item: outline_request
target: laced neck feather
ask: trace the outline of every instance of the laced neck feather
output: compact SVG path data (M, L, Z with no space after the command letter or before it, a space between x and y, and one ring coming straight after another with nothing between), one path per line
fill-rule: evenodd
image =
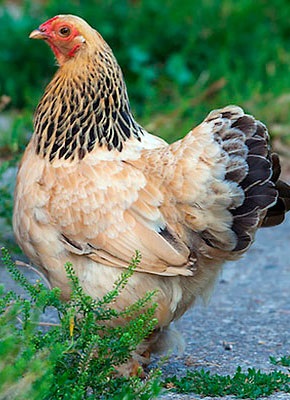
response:
M52 161L58 159L73 160L77 158L82 159L97 146L106 146L109 151L115 149L121 152L126 141L133 137L140 141L143 135L144 130L134 119L131 112L126 88L120 68L108 45L103 51L96 52L86 60L72 60L60 67L47 88L36 110L34 124L34 136L37 154Z

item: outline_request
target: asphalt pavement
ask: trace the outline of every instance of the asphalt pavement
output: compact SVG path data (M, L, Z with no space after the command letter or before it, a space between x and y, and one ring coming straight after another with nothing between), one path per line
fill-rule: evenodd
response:
M286 221L278 227L262 229L257 233L255 242L245 256L237 262L232 262L225 265L221 274L213 295L207 306L200 304L190 310L176 323L177 328L182 332L186 346L183 354L171 356L162 368L165 376L175 375L180 376L185 375L187 369L204 369L214 373L226 375L235 373L237 367L241 366L245 372L250 368L260 369L265 372L273 371L276 367L271 364L269 360L270 355L277 358L290 354L290 216L287 216ZM184 395L168 393L160 398L164 400L171 399L191 400L201 398L194 395ZM290 394L277 393L267 398L273 400L290 400ZM230 399L233 397L226 396L213 399Z

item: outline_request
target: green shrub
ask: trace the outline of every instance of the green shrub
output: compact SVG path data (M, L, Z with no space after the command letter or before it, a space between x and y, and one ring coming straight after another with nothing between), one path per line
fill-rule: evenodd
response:
M28 292L30 299L19 296L12 292L0 292L0 399L54 400L61 399L73 400L90 399L153 399L161 390L158 371L153 372L145 382L136 377L124 378L116 376L116 368L126 362L137 345L152 332L156 323L154 316L156 305L152 302L154 292L148 294L136 303L121 312L114 310L112 305L139 263L141 256L137 253L127 271L123 272L112 290L101 299L94 300L84 293L71 265L67 264L65 267L72 289L70 301L66 303L60 300L60 290L56 288L49 290L40 282L32 284L20 273L11 260L7 251L2 249L2 259L15 280ZM40 316L49 307L55 309L59 316L59 323L51 324L50 329L41 328ZM113 325L114 320L129 317L130 321L124 326L107 327L106 322L110 321Z

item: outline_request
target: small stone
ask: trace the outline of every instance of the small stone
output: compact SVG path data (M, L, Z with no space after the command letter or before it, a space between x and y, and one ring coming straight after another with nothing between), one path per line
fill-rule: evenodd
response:
M228 351L230 351L234 348L233 347L232 343L224 341L223 344L224 349Z

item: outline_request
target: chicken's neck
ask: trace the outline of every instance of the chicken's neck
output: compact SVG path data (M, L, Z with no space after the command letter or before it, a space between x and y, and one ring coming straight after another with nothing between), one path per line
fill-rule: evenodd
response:
M131 112L125 84L123 80L122 73L115 59L105 53L95 53L96 59L74 68L65 65L60 68L46 90L37 108L35 116L34 139L37 154L52 161L56 159L72 160L77 158L82 159L97 146L105 146L110 150L122 151L125 143L129 138L141 139L144 131L133 118Z

